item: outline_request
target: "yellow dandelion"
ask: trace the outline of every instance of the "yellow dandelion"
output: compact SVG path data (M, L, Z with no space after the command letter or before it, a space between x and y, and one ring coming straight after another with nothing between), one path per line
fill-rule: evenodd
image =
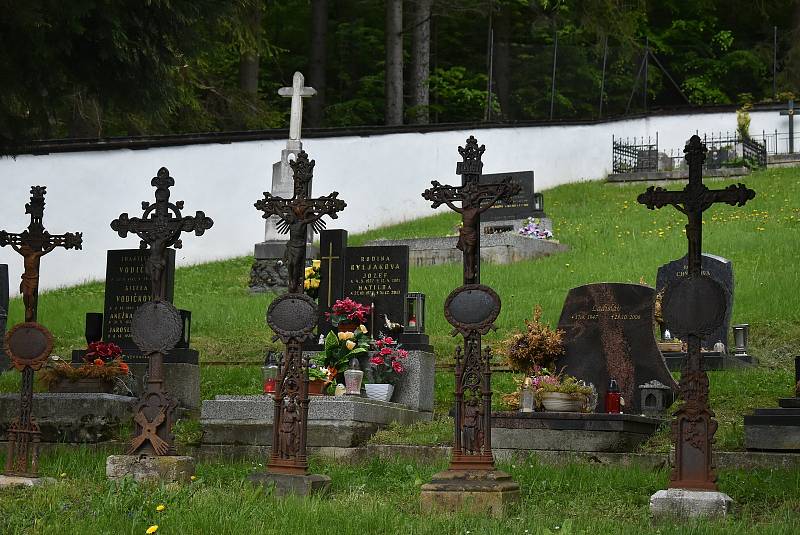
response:
M194 481L198 478L194 475L193 474L190 478L191 481Z
M150 535L157 532L157 531L159 527L158 525L152 525L146 530L146 534Z
M165 510L165 505L161 504L160 504L156 506L156 510L157 512L161 512Z
M60 474L61 479L62 478L65 478L67 475L68 474L64 472Z

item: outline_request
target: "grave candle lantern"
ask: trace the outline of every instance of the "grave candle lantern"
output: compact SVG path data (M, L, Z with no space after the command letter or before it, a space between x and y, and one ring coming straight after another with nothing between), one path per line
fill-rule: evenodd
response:
M409 333L418 333L420 334L425 332L425 294L417 292L411 292L406 295L404 306L404 323L405 325L404 332Z
M344 373L346 389L345 395L361 395L361 385L364 373L360 368L358 359L354 357L350 360L349 368Z
M738 324L733 326L735 347L735 356L743 356L747 355L747 349L749 334L749 324Z
M543 194L541 193L534 193L533 198L533 204L534 212L544 212L544 207Z
M264 383L263 388L263 393L266 394L275 392L276 386L276 380L279 371L274 352L270 351L268 354L266 363L262 368L262 374Z

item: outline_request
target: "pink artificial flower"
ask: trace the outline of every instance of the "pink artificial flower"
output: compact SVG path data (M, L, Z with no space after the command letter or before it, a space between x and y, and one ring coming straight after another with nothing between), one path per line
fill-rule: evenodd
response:
M404 372L404 368L400 362L398 361L393 361L391 365L393 369L396 373L402 373Z
M383 340L384 344L389 345L394 345L395 343L395 341L390 337L385 337Z
M382 356L387 356L392 354L393 350L389 347L382 347L380 350L379 354Z
M397 352L400 358L407 358L408 354L408 351L402 349L398 349Z
M375 365L380 365L384 364L384 361L382 357L376 355L376 356L371 357L370 362Z

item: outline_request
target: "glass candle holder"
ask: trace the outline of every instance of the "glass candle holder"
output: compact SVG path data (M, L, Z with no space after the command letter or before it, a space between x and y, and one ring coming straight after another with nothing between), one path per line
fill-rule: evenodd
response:
M353 358L350 362L348 369L344 372L346 395L361 395L361 386L364 372L360 368L359 363L357 358Z

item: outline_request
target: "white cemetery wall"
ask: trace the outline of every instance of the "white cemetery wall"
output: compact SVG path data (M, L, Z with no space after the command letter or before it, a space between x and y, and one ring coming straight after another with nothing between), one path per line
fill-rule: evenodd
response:
M126 149L31 155L0 159L0 228L21 232L30 221L23 212L31 185L47 185L45 224L50 232L84 231L84 251L55 250L42 261L42 288L46 289L104 277L106 249L138 247L137 238L120 239L108 226L121 212L141 216L140 201L154 199L150 180L161 166L167 166L176 181L171 200L185 200L185 215L203 209L216 223L202 238L186 234L183 247L176 255L179 266L252 253L252 245L263 238L264 221L252 205L271 185L272 164L279 159L285 139L214 144L204 144L133 150ZM316 163L313 191L315 195L338 191L349 207L328 227L357 232L403 220L432 214L429 205L420 195L433 179L455 183L456 148L472 133L487 147L484 159L486 173L534 169L537 191L565 183L604 178L612 169L612 136L659 136L659 147L680 149L692 132L734 132L737 123L734 111L725 112L666 115L579 125L542 125L507 128L458 129L424 133L398 133L304 139L304 147ZM752 132L786 130L786 118L773 111L752 111ZM0 263L9 263L12 291L17 289L22 260L10 248L0 248Z

